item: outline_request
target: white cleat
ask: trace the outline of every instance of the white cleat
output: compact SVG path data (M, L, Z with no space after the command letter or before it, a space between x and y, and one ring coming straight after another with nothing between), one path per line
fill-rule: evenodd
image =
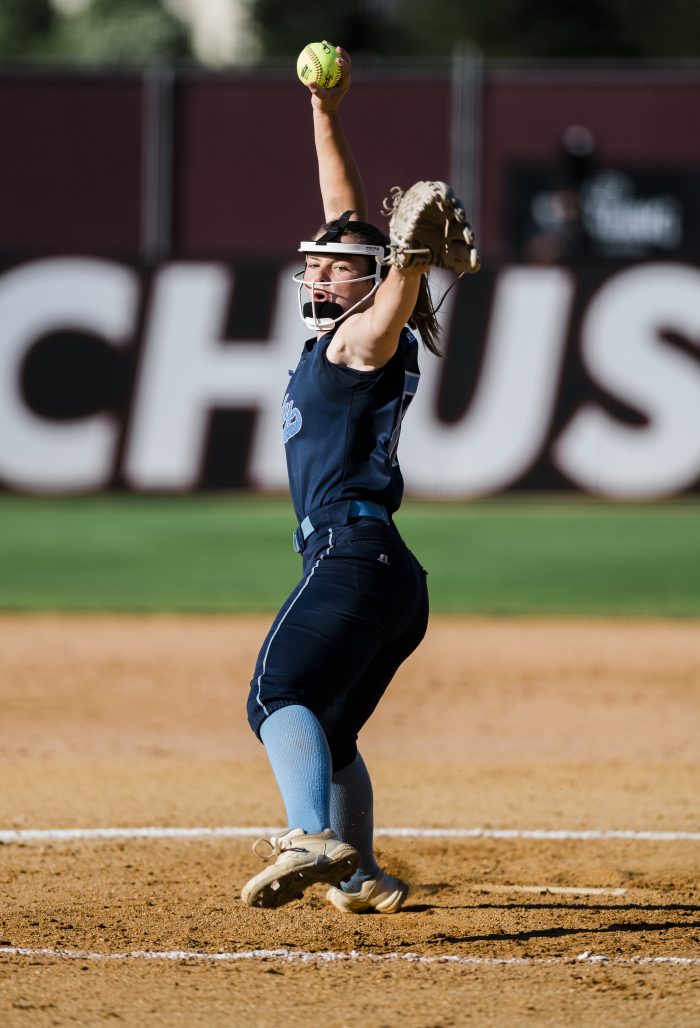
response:
M393 914L400 910L406 900L409 890L408 885L399 879L381 871L379 876L363 882L359 890L352 892L347 892L335 887L331 887L326 894L326 899L341 911L351 913L359 913L370 910L375 910L381 913Z
M329 828L318 834L307 834L301 829L291 829L282 835L256 841L253 846L253 852L264 861L276 857L273 864L252 878L242 890L242 900L251 907L276 908L301 898L305 889L316 882L323 882L334 886L353 875L359 864L360 856L355 848L343 842Z

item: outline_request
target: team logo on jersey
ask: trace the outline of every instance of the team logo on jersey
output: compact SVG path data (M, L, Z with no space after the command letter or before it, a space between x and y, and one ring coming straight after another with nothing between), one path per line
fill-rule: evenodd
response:
M299 432L302 426L302 416L300 411L294 405L288 394L286 394L283 401L281 414L282 416L283 436L285 445L290 438L291 438Z

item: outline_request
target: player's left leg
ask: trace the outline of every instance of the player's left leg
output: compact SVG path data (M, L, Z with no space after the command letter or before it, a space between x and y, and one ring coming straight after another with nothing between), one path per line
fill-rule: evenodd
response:
M265 720L260 729L260 738L264 745L284 803L289 828L279 836L258 840L252 849L263 860L275 860L270 866L253 877L244 887L241 897L249 906L276 908L301 897L306 887L319 881L333 886L351 876L359 862L359 854L355 848L332 830L330 808L331 772L332 760L325 733L315 714L305 706L289 704L275 710Z
M250 906L276 908L301 897L306 887L319 881L333 886L352 875L359 861L359 853L331 830L330 822L331 755L323 729L315 715L303 705L287 705L276 710L263 722L260 733L286 809L288 830L280 835L257 841L252 849L263 860L275 860L270 866L257 874L243 887L242 898Z
M314 713L303 705L288 705L275 711L261 724L260 735L272 770L279 787L286 813L288 826L301 828L308 833L319 833L330 825L331 756L324 730Z

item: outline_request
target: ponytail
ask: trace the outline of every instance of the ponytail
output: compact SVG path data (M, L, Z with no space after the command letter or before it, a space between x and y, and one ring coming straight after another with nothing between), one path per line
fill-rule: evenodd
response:
M439 337L440 329L430 291L427 274L421 276L418 298L408 325L418 331L425 346L430 352L439 357L443 357Z

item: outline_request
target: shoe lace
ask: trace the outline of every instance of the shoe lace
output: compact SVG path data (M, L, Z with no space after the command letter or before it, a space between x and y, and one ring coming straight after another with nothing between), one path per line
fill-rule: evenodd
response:
M279 856L281 852L291 849L295 849L295 839L290 839L283 837L260 838L253 843L252 849L256 856L264 862L268 862L274 857Z

